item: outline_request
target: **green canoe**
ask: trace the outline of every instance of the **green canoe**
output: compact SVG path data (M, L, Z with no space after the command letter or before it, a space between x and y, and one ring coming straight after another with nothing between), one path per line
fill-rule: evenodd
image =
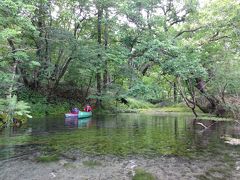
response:
M87 112L79 111L78 116L78 118L84 118L91 117L92 116L92 112Z

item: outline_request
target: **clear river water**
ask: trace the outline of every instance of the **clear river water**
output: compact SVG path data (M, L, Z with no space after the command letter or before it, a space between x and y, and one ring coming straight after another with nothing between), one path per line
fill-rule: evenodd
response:
M0 179L49 179L53 178L62 179L132 179L131 172L137 169L142 169L152 174L157 179L240 179L240 145L237 143L240 138L240 125L236 122L224 122L204 121L194 120L191 115L171 114L119 114L117 115L94 115L93 117L84 119L68 119L61 116L36 119L29 120L27 124L20 128L5 129L1 131L0 138ZM42 157L55 158L55 161L46 164L42 162ZM86 165L86 162L95 162L91 165ZM228 142L229 137L234 143Z

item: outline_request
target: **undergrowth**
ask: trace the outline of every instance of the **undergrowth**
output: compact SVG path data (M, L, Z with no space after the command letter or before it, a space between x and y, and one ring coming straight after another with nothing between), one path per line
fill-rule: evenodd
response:
M68 112L71 108L76 107L78 107L80 110L82 106L80 103L80 102L73 101L69 101L66 99L58 98L54 98L54 100L48 101L46 96L40 93L36 92L26 89L25 89L18 93L18 96L19 100L24 100L22 101L28 102L31 108L31 113L33 117L42 117L48 115L53 115L62 114Z

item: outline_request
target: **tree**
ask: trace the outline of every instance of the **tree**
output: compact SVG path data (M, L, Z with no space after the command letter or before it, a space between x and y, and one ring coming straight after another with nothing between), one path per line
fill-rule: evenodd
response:
M36 29L32 26L31 21L25 18L29 15L28 14L34 11L35 7L24 3L23 1L19 0L18 1L4 0L0 5L0 17L1 21L0 28L1 31L0 36L1 48L0 55L1 59L0 63L1 69L1 78L3 82L1 92L1 97L0 101L1 103L1 107L0 111L7 113L7 123L8 127L11 123L15 109L22 109L22 114L27 114L30 112L26 111L27 105L22 102L17 102L17 99L15 95L17 88L19 88L18 80L21 75L21 66L28 63L31 66L38 66L39 64L28 57L30 53L35 50L33 49L25 43L28 38L25 34L30 34L34 37L37 33Z

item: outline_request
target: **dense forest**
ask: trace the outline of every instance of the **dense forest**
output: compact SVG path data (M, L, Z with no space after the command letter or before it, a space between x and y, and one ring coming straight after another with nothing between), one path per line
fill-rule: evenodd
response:
M41 111L47 114L56 107L65 111L70 107L83 105L87 103L94 104L97 109L111 109L117 100L125 103L135 100L139 100L144 104L150 103L157 104L175 104L183 102L188 106L197 118L198 114L197 109L217 116L239 118L240 114L240 70L240 0L214 0L210 1L192 0L75 0L1 0L0 9L0 112L8 115L9 120L15 115L30 115L32 111Z

